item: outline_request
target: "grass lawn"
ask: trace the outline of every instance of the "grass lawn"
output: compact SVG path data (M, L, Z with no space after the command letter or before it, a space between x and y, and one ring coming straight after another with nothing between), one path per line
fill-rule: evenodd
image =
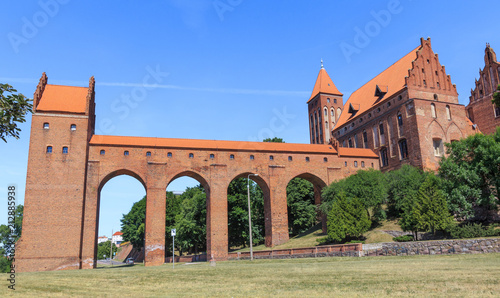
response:
M218 262L215 268L206 263L191 265L178 264L174 270L171 265L146 268L140 265L129 267L33 273L21 273L17 275L16 292L7 289L6 274L0 274L1 280L0 296L12 295L33 296L37 297L50 296L220 296L228 297L249 296L315 297L324 296L332 297L337 295L353 297L378 296L412 296L416 297L443 296L459 296L464 297L497 296L500 292L500 254L483 254L477 255L425 256L397 257L299 259Z

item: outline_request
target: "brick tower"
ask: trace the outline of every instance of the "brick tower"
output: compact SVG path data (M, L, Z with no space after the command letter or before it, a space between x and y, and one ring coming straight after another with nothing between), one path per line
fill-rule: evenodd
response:
M23 232L17 246L16 264L19 271L38 271L62 269L80 269L82 232L86 177L86 167L88 159L89 141L94 132L95 118L95 82L93 76L90 80L89 87L60 86L47 84L47 77L44 72L34 94L26 187Z
M323 66L323 61L321 61L321 68L310 98L307 103L308 105L308 111L310 131L310 140L311 144L326 144L330 143L331 137L331 132L341 113L343 106L343 94L339 92Z

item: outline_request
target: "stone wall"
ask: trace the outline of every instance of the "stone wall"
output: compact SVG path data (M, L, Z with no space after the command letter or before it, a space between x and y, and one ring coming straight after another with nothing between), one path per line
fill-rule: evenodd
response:
M280 259L299 258L322 257L347 256L354 257L359 257L362 252L362 244L358 243L348 244L332 245L312 247L305 248L283 249L276 250L254 251L253 254L254 259ZM250 252L239 252L235 253L229 253L229 259L237 260L250 259Z
M500 238L487 238L485 239L475 239L453 240L426 241L404 242L379 243L363 245L363 256L390 256L413 255L460 254L491 253L500 253Z

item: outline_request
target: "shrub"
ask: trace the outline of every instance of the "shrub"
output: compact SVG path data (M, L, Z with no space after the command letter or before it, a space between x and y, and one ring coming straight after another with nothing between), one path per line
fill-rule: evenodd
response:
M373 216L375 220L380 221L378 222L383 221L387 219L387 214L385 210L381 208L378 208L375 212Z
M496 230L494 226L486 227L479 223L472 224L468 224L460 225L453 224L449 226L446 230L447 233L449 233L450 237L454 239L471 238L496 236L500 235L500 230Z
M403 236L394 237L393 240L397 242L406 242L413 241L414 239L412 235L401 235Z

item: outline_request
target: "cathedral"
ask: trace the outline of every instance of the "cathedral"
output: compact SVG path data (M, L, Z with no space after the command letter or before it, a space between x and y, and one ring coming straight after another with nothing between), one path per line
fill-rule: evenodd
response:
M499 80L500 65L493 50L488 45L486 49L485 64L470 98L470 103L467 108L459 103L457 90L445 68L440 62L438 56L432 49L431 40L422 38L418 46L351 94L344 104L343 95L337 88L322 65L311 96L308 101L308 117L310 129L310 140L312 144L324 144L329 143L341 148L370 148L379 156L380 170L385 171L398 169L405 163L422 169L437 170L440 160L445 154L445 143L450 143L479 132L490 133L500 124L500 110L492 105L491 99Z

